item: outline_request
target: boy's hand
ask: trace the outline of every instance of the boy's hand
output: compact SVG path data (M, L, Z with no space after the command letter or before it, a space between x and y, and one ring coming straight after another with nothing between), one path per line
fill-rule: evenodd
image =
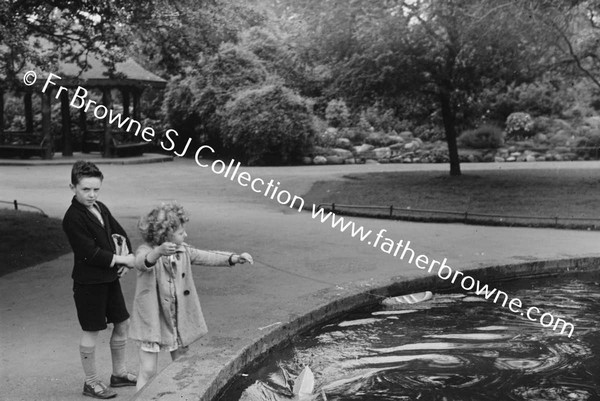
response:
M135 267L135 255L130 253L130 254L127 255L122 258L124 258L122 264L131 269Z
M247 253L243 253L239 255L237 255L237 260L236 262L234 257L234 262L242 264L248 262L251 264L255 263L254 262L253 259L251 255Z
M130 269L128 266L124 265L119 265L118 267L117 274L118 272L118 277L121 278L126 274L128 273Z
M171 242L165 242L156 248L160 255L165 256L173 255L176 251L177 247L177 245Z

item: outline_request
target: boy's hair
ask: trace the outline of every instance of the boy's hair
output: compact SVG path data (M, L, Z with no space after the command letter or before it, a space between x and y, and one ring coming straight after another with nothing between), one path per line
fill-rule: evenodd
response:
M71 183L76 186L82 178L89 177L94 177L103 180L103 174L95 164L91 162L80 160L74 163L72 168L71 175Z
M168 236L175 231L182 225L189 220L188 216L181 205L174 201L173 202L163 203L159 206L154 208L146 215L140 218L138 225L139 230L143 239L148 243L155 246L160 245L168 240Z

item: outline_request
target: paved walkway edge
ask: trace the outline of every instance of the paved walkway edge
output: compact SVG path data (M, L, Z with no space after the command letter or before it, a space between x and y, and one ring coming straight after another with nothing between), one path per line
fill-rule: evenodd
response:
M409 279L401 277L393 277L385 282L358 282L347 285L343 291L338 288L329 288L295 300L287 305L290 319L262 332L246 345L232 344L235 349L223 346L222 342L209 339L199 348L194 349L189 355L171 363L140 391L131 400L149 400L172 401L190 400L213 401L233 378L276 347L284 345L298 334L314 326L357 308L376 304L384 297L427 290L438 291L457 287L435 276L431 276ZM468 274L484 283L592 272L600 272L600 257L549 260L539 260L522 263L469 269Z

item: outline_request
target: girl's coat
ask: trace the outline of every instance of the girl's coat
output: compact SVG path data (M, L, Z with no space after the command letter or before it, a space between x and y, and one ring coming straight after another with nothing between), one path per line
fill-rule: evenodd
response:
M164 346L176 345L178 332L183 346L187 346L208 332L198 297L192 274L191 265L228 266L231 253L198 250L186 244L181 245L173 256L161 256L154 266L147 267L144 262L147 254L153 249L150 245L144 244L139 247L136 253L136 262L137 276L135 296L130 326L130 337L135 340L157 343ZM171 314L173 304L176 300L176 317ZM171 280L175 285L175 299L171 292Z

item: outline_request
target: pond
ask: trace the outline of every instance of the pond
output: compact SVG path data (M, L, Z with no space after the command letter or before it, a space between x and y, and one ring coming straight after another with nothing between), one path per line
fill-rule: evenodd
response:
M217 400L224 401L291 400L294 381L304 367L308 366L314 374L314 388L310 400L444 400L600 400L600 276L597 272L583 275L499 283L497 287L511 296L520 298L524 305L530 305L575 324L575 329L571 337L541 325L483 298L461 293L436 293L432 300L418 304L418 309L389 310L380 305L356 311L297 336L290 344L271 353L262 361L239 375Z

